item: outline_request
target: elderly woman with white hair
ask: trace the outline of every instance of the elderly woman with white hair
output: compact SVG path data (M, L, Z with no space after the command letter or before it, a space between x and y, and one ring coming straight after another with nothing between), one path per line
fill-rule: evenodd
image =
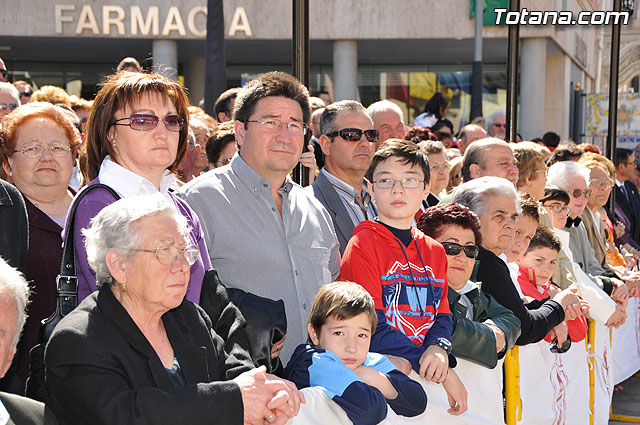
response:
M199 306L185 299L191 267L198 257L198 247L189 241L187 219L179 213L171 199L159 194L122 199L104 208L92 219L90 228L83 231L89 264L95 272L99 290L90 295L58 324L46 348L46 377L51 399L51 407L64 424L82 423L103 424L114 422L160 424L188 423L193 425L209 423L233 424L270 422L282 424L298 412L301 397L293 384L266 374L264 368L254 369L252 364L240 361L225 352L223 340L212 329L210 319Z
M581 314L579 302L576 296L567 291L562 291L552 299L535 300L525 305L511 278L504 253L513 245L517 221L521 210L516 191L512 183L505 179L496 177L482 177L465 183L457 187L453 194L452 202L459 203L473 211L480 218L482 241L478 257L479 265L476 280L482 282L482 290L491 295L501 304L512 311L521 322L521 336L516 340L516 345L524 345L540 341L554 328L565 320L565 310L569 319Z
M6 82L0 82L0 119L14 110L20 106L20 94L17 88L11 84Z

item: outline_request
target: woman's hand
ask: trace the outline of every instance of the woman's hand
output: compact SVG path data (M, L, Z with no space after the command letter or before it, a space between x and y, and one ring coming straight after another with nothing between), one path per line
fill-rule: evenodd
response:
M583 314L581 301L577 295L570 289L565 289L557 294L551 299L557 302L562 306L565 311L565 320L572 320L578 317Z
M566 340L568 336L568 327L565 321L553 328L558 347L562 346L563 344Z
M504 332L498 327L494 325L488 325L492 330L494 334L496 341L496 352L498 353L502 352L506 344L506 336Z
M447 411L450 414L456 416L460 415L466 411L468 407L467 408L468 391L453 369L449 369L447 376L442 384L447 394L450 407Z
M625 310L621 305L617 305L614 313L610 316L605 324L606 327L613 328L619 328L626 320L627 315Z
M448 360L448 355L444 349L436 345L430 345L422 355L419 361L420 365L420 369L419 373L421 377L428 381L432 381L437 383L441 383L447 378Z
M278 357L281 350L283 346L283 344L286 338L286 333L285 336L274 344L271 349L271 358L274 359Z

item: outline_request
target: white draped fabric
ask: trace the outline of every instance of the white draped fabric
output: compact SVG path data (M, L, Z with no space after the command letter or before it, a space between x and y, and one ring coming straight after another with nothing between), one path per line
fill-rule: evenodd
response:
M618 329L612 329L612 355L613 383L617 384L629 378L640 369L640 304L639 299L634 297L629 299L629 303L627 309L627 321Z

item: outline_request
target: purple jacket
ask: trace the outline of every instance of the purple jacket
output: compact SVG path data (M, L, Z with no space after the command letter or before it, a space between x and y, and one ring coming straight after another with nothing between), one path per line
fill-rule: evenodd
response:
M74 227L76 266L78 281L78 301L80 302L97 289L95 274L88 264L82 229L89 227L90 221L99 211L116 200L107 191L99 189L93 191L84 197L76 211ZM186 299L197 304L199 303L202 283L205 271L212 268L208 252L198 218L194 211L189 207L187 203L174 195L169 193L179 212L187 218L188 223L192 230L188 235L190 242L198 246L200 250L200 257L191 267L190 282L187 290ZM88 185L99 183L99 179L95 178Z

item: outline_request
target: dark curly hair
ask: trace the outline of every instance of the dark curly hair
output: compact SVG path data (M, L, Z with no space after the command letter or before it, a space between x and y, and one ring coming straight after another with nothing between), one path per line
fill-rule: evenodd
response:
M549 248L553 250L558 252L562 249L561 242L549 228L541 226L537 228L536 232L530 242L527 252L529 252L535 249L543 247Z
M463 228L472 230L475 237L475 244L480 247L482 240L480 229L480 223L477 215L463 205L455 203L449 203L434 206L427 209L422 214L417 224L417 228L427 235L435 239L441 235L446 225L455 225Z
M519 199L520 204L522 208L522 216L527 216L533 219L538 222L540 221L538 207L539 205L537 201L533 200L530 195L525 193L526 194L520 194Z
M417 143L428 140L437 141L437 138L431 131L428 127L416 126L407 126L405 132L405 140L408 140Z

